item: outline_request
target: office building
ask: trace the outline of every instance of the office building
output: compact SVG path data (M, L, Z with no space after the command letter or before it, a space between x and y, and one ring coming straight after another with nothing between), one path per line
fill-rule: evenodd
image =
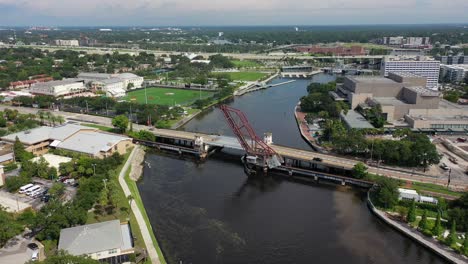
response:
M394 57L387 56L382 60L381 69L382 75L388 77L390 72L411 73L427 78L426 88L431 89L437 90L439 76L440 66L440 62L436 60L421 56L413 57Z

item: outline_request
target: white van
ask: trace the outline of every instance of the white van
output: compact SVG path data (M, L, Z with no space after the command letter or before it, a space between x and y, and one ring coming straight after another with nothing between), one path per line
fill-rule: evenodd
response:
M30 188L26 191L26 195L30 196L32 193L36 191L41 189L41 186L37 185L34 185L34 186Z
M19 193L22 193L20 194L24 193L30 188L34 186L34 184L30 183L26 185L25 185L21 187L20 186Z
M33 198L37 198L39 195L43 193L43 189L41 188L31 193L30 196Z
M39 252L40 251L37 250L33 251L31 258L31 261L37 261L38 259Z

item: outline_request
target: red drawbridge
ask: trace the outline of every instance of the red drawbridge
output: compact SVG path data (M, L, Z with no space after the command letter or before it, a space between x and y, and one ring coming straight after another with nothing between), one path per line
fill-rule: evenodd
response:
M225 105L221 105L220 108L229 125L235 134L241 145L248 155L247 158L248 163L252 163L263 168L274 168L280 166L284 159L277 153L266 143L260 138L256 134L254 130L249 123L247 118L243 112L237 109Z

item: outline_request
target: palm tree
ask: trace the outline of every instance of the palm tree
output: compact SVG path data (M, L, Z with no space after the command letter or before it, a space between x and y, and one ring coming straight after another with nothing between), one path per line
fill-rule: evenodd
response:
M56 120L60 125L64 123L65 122L65 118L63 116L59 115L58 115L54 118L56 118Z
M46 118L49 122L49 126L51 124L51 120L52 114L51 112L46 112Z
M44 116L45 118L44 113L43 111L38 111L38 113L37 113L40 119L41 123L42 126L44 123Z

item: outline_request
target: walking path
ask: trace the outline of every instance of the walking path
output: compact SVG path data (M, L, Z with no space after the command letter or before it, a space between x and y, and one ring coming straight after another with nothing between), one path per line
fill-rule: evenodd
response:
M418 231L414 229L409 227L406 223L402 223L391 219L387 217L385 212L379 210L373 205L368 192L368 201L369 207L374 214L382 220L405 235L419 243L445 259L453 263L460 264L467 264L468 258L467 258L455 252L455 251L444 245L443 245L433 238L428 238Z
M151 238L150 231L145 221L141 212L135 201L131 203L131 208L134 214L141 231L142 236L147 250L148 255L151 260L152 264L160 264L161 262L157 253L156 248ZM140 146L135 146L126 162L121 171L119 175L119 182L124 192L127 198L131 193L129 188L124 179L126 173L133 159L137 149Z

